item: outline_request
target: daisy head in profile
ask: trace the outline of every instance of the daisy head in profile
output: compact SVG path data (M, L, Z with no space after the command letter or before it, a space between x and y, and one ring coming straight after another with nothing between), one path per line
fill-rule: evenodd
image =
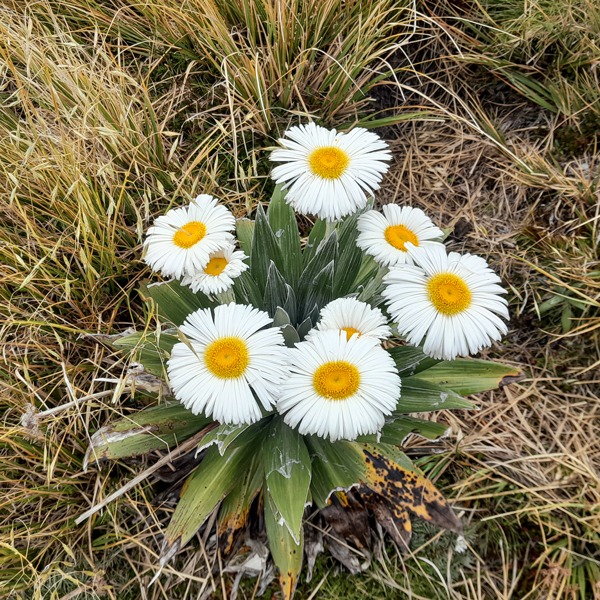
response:
M210 296L221 293L229 289L234 284L234 279L240 276L244 271L248 269L248 265L243 261L248 258L242 250L235 250L235 244L231 243L225 249L214 252L209 255L209 260L205 267L201 270L192 275L185 275L181 281L182 285L189 286L193 292L201 292Z
M267 327L273 323L267 313L250 306L231 304L218 306L214 309L200 309L190 314L180 328L185 340L174 345L167 369L171 386L176 398L195 414L203 413L222 423L236 424L257 422L262 416L261 406L268 411L272 409L280 392L280 387L289 374L287 354L282 333L278 327Z
M314 215L328 221L336 221L364 207L368 199L379 186L383 176L387 171L391 156L387 144L375 134L362 128L356 128L346 133L339 133L335 130L330 130L312 123L291 127L279 141L281 148L274 150L270 157L271 162L280 163L273 169L272 178L286 190L286 200L298 212L305 215Z
M370 210L359 216L357 225L359 233L356 243L359 247L374 258L380 265L387 266L413 262L406 244L426 248L435 245L442 247L441 241L444 233L437 227L433 223L421 209L391 204L382 206L382 213L374 210Z
M400 379L393 358L380 346L378 338L354 335L348 339L345 332L337 330L327 330L316 333L290 350L290 375L281 386L281 395L276 406L289 426L297 429L302 434L313 434L334 441L340 439L355 440L359 435L377 433L384 426L385 416L393 411L400 396Z
M507 292L499 285L500 280L483 258L469 254L447 253L442 245L428 248L409 246L409 251L415 264L401 264L391 269L384 279L385 288L383 294L393 319L397 325L399 334L404 336L409 343L416 346L423 344L423 353L438 359L451 360L460 355L475 354L507 332L507 327L502 318L508 319L507 300L502 296Z
M321 310L319 323L310 335L314 335L316 332L329 330L344 331L348 340L354 335L371 337L381 340L386 339L391 336L391 331L387 323L387 319L379 309L353 298L339 298L329 303Z
M155 271L159 271L163 276L180 278L185 275L193 275L203 270L210 260L210 254L228 247L234 239L231 233L235 227L235 217L226 207L217 204L217 200L209 195L204 194L199 196L187 206L172 209L162 216L158 217L148 231L144 246L145 252L144 261Z

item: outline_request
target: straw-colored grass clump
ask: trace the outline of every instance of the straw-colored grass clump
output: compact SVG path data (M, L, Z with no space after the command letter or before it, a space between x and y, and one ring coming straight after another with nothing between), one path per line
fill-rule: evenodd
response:
M298 591L307 597L320 585L317 597L403 597L411 588L415 598L592 598L599 594L600 502L598 412L600 305L598 234L597 142L583 143L579 134L596 118L600 94L582 57L598 57L593 3L573 2L542 29L537 11L519 17L520 3L506 1L506 11L461 13L441 2L425 2L416 14L411 3L259 0L246 3L160 0L140 4L70 0L66 2L5 2L0 9L0 398L4 415L0 439L0 595L21 598L97 597L146 598L228 597L234 575L225 573L209 527L181 553L153 587L145 589L156 570L160 536L178 490L176 472L194 466L185 455L133 487L83 526L72 520L143 471L147 463L130 460L83 472L83 459L90 435L108 420L157 401L142 391L121 355L108 348L101 336L156 325L133 290L148 273L139 258L143 233L154 216L200 193L213 193L241 216L269 192L265 151L287 125L311 116L328 126L379 125L399 158L377 199L421 206L449 230L454 249L480 252L495 264L510 289L511 329L506 341L488 354L523 369L526 379L480 399L480 412L437 415L452 431L441 443L410 439L408 450L464 516L468 550L460 555L440 532L416 530L412 552L404 556L388 545L367 573L350 579L319 558L312 581ZM547 79L538 79L542 49L556 57ZM586 12L586 32L572 24L577 10ZM559 33L567 28L574 43L569 47ZM426 113L444 120L416 121ZM565 71L570 51L576 66ZM241 586L249 598L255 585Z

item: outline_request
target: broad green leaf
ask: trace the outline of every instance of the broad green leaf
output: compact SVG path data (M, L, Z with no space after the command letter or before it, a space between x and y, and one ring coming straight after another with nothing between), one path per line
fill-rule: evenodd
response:
M202 415L195 415L178 402L172 402L161 405L144 409L130 416L124 417L100 429L92 436L90 445L86 453L85 464L90 460L97 462L105 460L141 455L158 449L165 450L190 437L211 423L213 419Z
M445 409L472 409L474 404L447 387L443 387L420 378L424 374L422 373L417 377L403 378L400 397L393 414L398 415L414 412L427 412Z
M300 530L300 540L298 544L291 535L287 526L280 522L279 513L270 494L265 490L264 508L265 526L267 533L271 554L274 562L279 572L279 580L283 600L291 600L295 590L297 581L301 570L304 544L302 532Z
M299 544L303 516L311 478L311 460L302 436L295 430L286 425L281 418L277 417L272 420L263 443L263 459L265 467L265 483L274 506L289 529L294 540Z
M116 339L112 344L115 348L121 348L133 350L136 360L142 364L147 372L162 378L164 378L166 373L166 361L170 355L173 346L179 341L176 335L159 332L155 333L141 333L136 333Z
M313 226L303 251L303 263L305 268L313 258L325 236L327 228L326 222L322 220L317 220Z
M285 193L278 184L274 191L269 205L267 214L271 228L274 233L280 247L285 267L284 275L292 287L296 287L302 266L302 253L298 228L295 213L292 207L285 202Z
M196 310L203 308L216 307L216 303L211 301L208 297L201 293L194 294L188 286L183 286L177 281L170 281L140 286L140 294L144 300L152 299L156 305L158 313L162 318L167 320L176 325L180 326L188 315Z
M378 266L370 256L364 256L362 265L356 280L355 289L359 292L358 299L365 302L372 301L375 296L380 293L383 286L383 279L388 270L387 268Z
M444 361L418 374L419 380L430 382L460 394L468 395L498 388L519 379L522 374L517 368L499 363L475 359L457 359L453 361Z
M181 492L180 499L165 533L160 562L162 567L174 553L189 541L222 499L234 489L243 478L250 465L253 455L260 451L260 441L254 431L246 431L229 448L223 457L215 446L209 448L196 470L189 476Z
M262 489L264 478L264 472L261 454L258 453L251 457L251 461L239 482L225 498L220 506L217 527L217 534L226 555L231 552L238 532L245 528L252 503Z
M313 499L319 508L327 506L331 493L338 490L347 490L365 479L366 469L364 459L361 448L356 444L345 441L330 442L324 439L313 436L304 436L312 461L312 468L311 491Z
M420 348L409 346L387 348L387 352L391 355L395 362L399 372L400 377L409 377L432 367L440 361L431 358L424 354Z
M201 443L198 448L198 452L211 446L216 445L220 455L223 456L231 444L252 425L243 423L241 424L222 424L211 431L203 438Z
M435 422L402 415L398 416L392 417L386 423L380 433L366 436L361 436L357 441L366 442L378 442L400 446L402 445L407 436L414 433L420 435L425 438L433 440L445 434L448 430L448 426Z
M237 219L236 224L236 232L239 245L246 255L251 256L252 245L252 241L254 233L255 221L245 218L241 219ZM251 261L247 261L249 265Z
M252 277L260 290L264 290L266 285L270 262L274 262L280 272L284 272L284 264L283 257L276 238L270 226L267 218L260 203L257 208L253 240L252 245L252 257L250 269L247 271Z
M313 327L313 322L310 317L306 317L303 321L298 324L297 329L296 327L300 339L304 339L305 337ZM318 312L318 309L315 305L313 312Z

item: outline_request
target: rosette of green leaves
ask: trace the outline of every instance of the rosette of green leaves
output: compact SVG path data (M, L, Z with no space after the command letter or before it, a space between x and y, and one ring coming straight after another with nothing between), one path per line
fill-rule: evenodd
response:
M220 425L203 416L195 416L176 402L170 401L103 428L93 437L93 456L97 459L120 458L166 448L206 430L199 447L203 457L184 485L178 504L165 533L161 565L193 537L211 513L217 511L217 531L226 551L230 551L253 509L263 511L265 527L273 560L278 568L283 596L291 598L302 564L304 510L312 504L321 509L330 504L332 495L351 488L366 489L386 500L397 523L408 532L405 515L409 513L458 532L461 525L441 495L398 448L410 433L434 439L446 432L446 426L414 415L445 409L468 409L474 405L463 396L491 389L519 374L506 365L471 359L438 362L424 355L421 350L391 339L388 350L397 365L402 381L401 399L379 434L335 443L312 436L303 436L286 425L278 414L270 414L254 425ZM236 301L267 311L281 329L289 347L302 340L317 323L320 310L333 299L350 295L385 310L380 295L384 270L356 246L356 214L333 226L317 220L303 244L294 213L277 188L266 212L259 206L254 220L237 220L237 241L249 257L249 269L236 279L232 290ZM119 339L115 345L130 350L148 373L166 380L166 362L177 339L176 329L192 311L217 305L215 300L172 281L145 285L140 292L153 306L166 327L151 334L135 334Z

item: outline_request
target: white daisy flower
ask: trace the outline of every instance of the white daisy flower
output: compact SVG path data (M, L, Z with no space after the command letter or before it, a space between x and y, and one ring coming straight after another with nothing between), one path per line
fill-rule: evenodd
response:
M399 333L405 336L409 343L416 346L420 345L425 337L423 352L437 359L451 360L460 355L475 354L507 332L507 326L498 316L508 319L507 300L500 295L507 292L499 285L500 279L490 268L483 258L469 254L462 255L452 252L447 254L444 247L421 248L408 245L414 264L397 265L385 276L383 296L389 304L389 310L398 327Z
M357 246L373 257L380 264L386 266L413 262L405 244L410 243L416 246L427 248L433 245L442 246L440 242L431 240L443 238L443 232L437 227L433 223L421 209L406 206L402 207L392 204L382 206L383 214L374 210L368 211L358 218L357 227L360 233L357 239Z
M258 401L266 411L271 410L280 392L280 386L289 375L287 351L280 328L263 328L273 323L268 314L250 306L232 304L216 306L214 313L209 309L200 309L189 315L179 330L187 337L186 342L175 343L168 364L168 375L175 397L195 414L203 413L222 423L235 424L256 422L263 416Z
M243 272L248 269L248 265L242 261L248 258L242 250L236 250L233 242L226 249L211 253L209 256L209 262L202 270L192 275L185 275L181 281L182 285L189 286L193 292L202 292L208 295L214 295L225 291L233 285L233 280L239 276Z
M353 213L365 206L368 198L378 188L383 175L388 171L387 161L392 160L387 144L375 134L362 128L356 128L347 133L340 133L310 123L290 128L278 142L284 147L271 152L270 160L281 164L273 168L272 178L286 190L286 200L298 213L315 216L328 221L335 221Z
M363 434L376 433L384 426L384 415L392 414L400 395L400 379L393 359L380 345L377 338L353 335L349 340L342 331L321 331L290 349L291 374L282 385L282 392L277 404L278 411L284 415L284 421L302 434L314 434L334 440L341 439L352 440Z
M387 319L379 309L353 298L339 298L327 304L321 311L320 318L316 328L308 335L314 335L317 331L334 330L344 330L348 339L356 334L360 336L372 337L381 340L390 337L391 331L387 323Z
M149 228L145 242L145 261L155 271L160 271L164 276L179 278L185 275L193 275L204 268L209 261L210 254L226 248L234 239L230 232L235 228L235 217L226 207L217 204L217 200L209 195L201 194L186 207L173 208L164 215L157 218L152 227Z

